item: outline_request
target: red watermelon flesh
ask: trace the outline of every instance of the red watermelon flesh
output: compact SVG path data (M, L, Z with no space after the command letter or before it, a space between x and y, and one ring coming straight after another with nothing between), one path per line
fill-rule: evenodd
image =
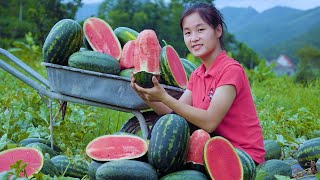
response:
M188 153L187 157L186 162L191 162L195 164L199 164L203 165L203 150L206 142L210 139L210 135L205 131L203 129L199 129L195 131L194 131L190 137Z
M120 61L120 66L121 70L126 69L133 68L134 66L134 61L133 63L134 56L135 44L135 40L131 40L127 42L123 47L122 53Z
M43 156L41 152L36 149L27 147L17 147L19 148L15 148L0 152L0 172L2 172L10 170L10 166L16 163L17 161L22 160L22 164L26 164L27 162L26 170L25 168L27 177L31 178L33 174L39 172L41 169L43 165ZM25 174L23 172L18 176L22 177L25 177Z
M217 136L208 140L204 148L204 162L206 170L212 179L218 180L222 180L229 179L239 180L243 178L243 170L241 162L234 148L230 142L224 138L219 136Z
M184 70L183 64L182 64L179 56L175 50L172 46L169 45L165 47L166 49L166 53L169 67L176 82L178 83L179 87L186 88L187 86L188 80L186 74Z
M109 24L105 21L101 19L93 17L90 17L84 21L83 28L84 34L88 42L94 51L96 51L107 54L112 56L116 59L119 60L121 56L121 51L122 51L120 43Z
M87 145L86 150L87 155L91 158L97 161L108 161L124 159L134 159L142 156L147 152L148 148L147 142L143 139L137 136L131 135L105 135L97 138L93 140Z
M158 40L156 33L152 30L147 29L140 32L136 40L136 46L134 56L134 64L135 72L145 71L151 73L156 74L160 74L160 57L161 47Z

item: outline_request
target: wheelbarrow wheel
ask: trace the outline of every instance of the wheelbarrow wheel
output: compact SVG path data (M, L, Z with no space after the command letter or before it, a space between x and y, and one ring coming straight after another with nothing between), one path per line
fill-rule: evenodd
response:
M133 134L139 134L141 129L140 124L137 118L138 117L133 116L135 117L130 118L122 127L120 130L120 132L125 132ZM147 111L142 113L143 117L144 116L148 130L148 139L150 136L150 134L152 127L156 122L159 118L160 116L153 111Z

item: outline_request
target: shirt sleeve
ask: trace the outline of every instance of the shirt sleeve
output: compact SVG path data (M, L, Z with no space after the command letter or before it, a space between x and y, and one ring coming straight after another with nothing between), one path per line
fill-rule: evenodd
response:
M243 82L245 78L245 73L243 67L242 67L239 65L231 65L227 67L222 71L222 72L217 85L217 88L224 85L234 85L236 88L237 95L243 86Z

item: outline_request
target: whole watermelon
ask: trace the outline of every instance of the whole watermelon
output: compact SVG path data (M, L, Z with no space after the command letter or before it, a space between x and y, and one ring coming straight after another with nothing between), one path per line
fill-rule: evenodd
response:
M189 139L190 135L189 128L187 121L182 117L178 115L174 114L168 114L161 117L155 124L151 133L151 137L149 143L148 157L148 161L157 171L160 176L173 172L177 170L182 166L186 159L188 147Z
M82 28L79 23L71 19L62 19L55 24L50 31L45 41L43 46L42 51L44 62L52 63L62 65L67 65L69 56L75 52L79 51L82 44L82 38L83 34L82 32Z

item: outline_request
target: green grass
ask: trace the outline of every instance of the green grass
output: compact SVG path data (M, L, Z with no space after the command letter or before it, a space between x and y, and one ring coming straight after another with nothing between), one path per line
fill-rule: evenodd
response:
M284 77L275 77L266 66L260 65L254 70L247 71L251 84L252 91L256 107L263 130L264 139L277 139L285 149L283 158L291 156L303 141L319 136L320 122L319 108L320 100L320 81L317 81L307 87L300 84L295 84L292 78ZM47 104L48 98L41 98L36 91L21 81L1 69L0 70L0 133L0 137L6 137L7 141L11 140L17 142L28 137L40 137L48 139L50 138L49 124L50 114ZM118 131L125 122L134 115L132 114L96 107L78 104L68 103L65 120L62 120L60 115L53 126L53 136L54 140L62 149L67 155L78 156L88 158L85 154L85 147L93 138L106 134L111 134ZM41 58L39 55L29 51L25 51L16 53L18 57L31 67L45 77L45 67L41 66ZM54 112L59 109L59 102L54 100L53 105ZM0 140L0 150L5 148L6 140ZM1 60L6 58L0 57Z

